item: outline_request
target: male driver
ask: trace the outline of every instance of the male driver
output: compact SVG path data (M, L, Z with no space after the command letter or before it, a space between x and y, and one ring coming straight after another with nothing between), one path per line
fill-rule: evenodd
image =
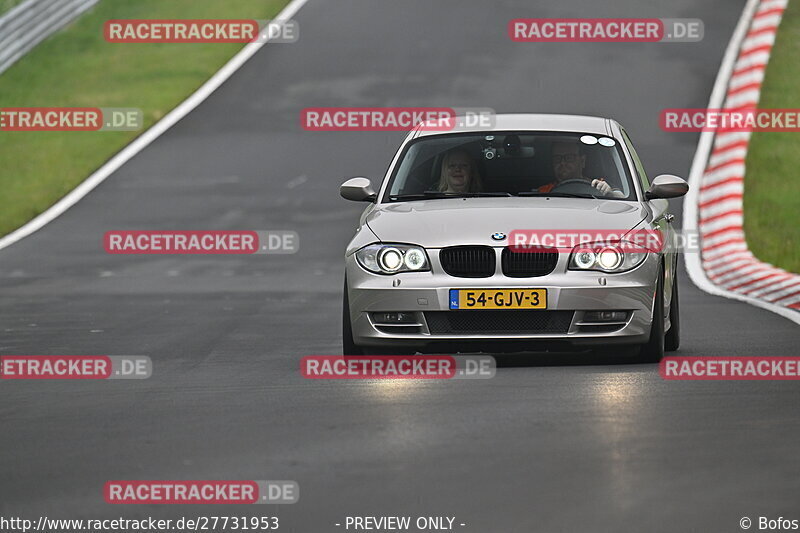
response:
M552 158L555 181L541 186L536 190L541 193L546 193L550 192L561 183L570 180L580 179L585 181L605 196L618 197L625 196L621 191L615 190L603 179L597 179L591 180L582 175L586 161L586 156L582 154L579 144L575 141L557 141L552 144Z

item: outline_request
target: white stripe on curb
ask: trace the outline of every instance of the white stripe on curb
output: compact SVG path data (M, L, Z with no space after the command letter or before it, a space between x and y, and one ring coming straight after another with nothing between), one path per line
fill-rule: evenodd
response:
M125 163L183 118L205 100L263 46L269 42L268 35L264 34L257 42L249 43L232 58L196 91L159 121L123 149L69 193L45 211L21 227L0 239L0 250L5 248L40 229L73 206ZM285 22L292 18L308 0L292 0L273 20L277 22Z
M745 170L744 163L735 162L707 173L705 169L746 157L746 145L737 148L734 143L749 143L750 133L727 133L716 135L712 132L702 132L689 174L690 190L684 203L683 224L685 230L698 230L698 220L705 220L699 227L706 234L717 229L732 228L704 241L701 254L684 254L685 264L691 280L701 289L712 294L743 301L776 313L800 324L800 312L786 306L798 304L799 276L754 259L743 238L741 212ZM707 108L712 109L747 107L756 107L760 94L760 86L771 50L758 50L774 43L776 32L788 0L748 0L723 58ZM735 290L728 290L709 279L706 269L721 271L726 258L749 259L753 262L742 261L738 277L717 274L717 281ZM727 240L731 243L706 250L705 247ZM726 179L733 180L723 185L709 186L722 182ZM757 87L741 89L752 83L759 83ZM749 37L750 32L763 32ZM782 10L775 13L766 13L776 9ZM732 193L732 198L720 199Z

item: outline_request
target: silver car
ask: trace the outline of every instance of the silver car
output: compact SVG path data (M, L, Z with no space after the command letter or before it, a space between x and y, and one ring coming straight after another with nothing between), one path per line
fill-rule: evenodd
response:
M402 143L377 191L365 177L347 180L339 190L344 199L367 202L356 234L346 249L343 303L343 353L347 355L380 354L576 350L613 346L628 352L635 348L642 361L657 361L679 345L679 320L676 240L666 199L685 195L689 185L677 176L661 175L650 181L625 130L614 120L599 117L535 114L496 115L492 127L445 129L418 126ZM655 234L662 238L654 247L638 238Z

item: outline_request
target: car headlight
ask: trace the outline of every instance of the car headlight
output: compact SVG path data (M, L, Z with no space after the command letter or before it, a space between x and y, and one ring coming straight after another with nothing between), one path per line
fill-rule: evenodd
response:
M571 252L568 269L573 270L587 270L614 273L623 272L635 268L643 262L648 252L646 249L626 241L608 242L586 243L575 246Z
M371 244L357 251L355 255L358 262L362 267L371 272L381 274L394 274L400 272L430 271L430 263L424 249L418 246L399 244Z

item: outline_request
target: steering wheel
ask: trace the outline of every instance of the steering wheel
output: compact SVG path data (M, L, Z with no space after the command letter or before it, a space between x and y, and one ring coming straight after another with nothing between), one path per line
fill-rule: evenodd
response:
M595 195L602 194L599 190L592 186L590 182L584 179L569 179L564 181L563 181L551 189L551 192L556 192L578 194L588 194Z

